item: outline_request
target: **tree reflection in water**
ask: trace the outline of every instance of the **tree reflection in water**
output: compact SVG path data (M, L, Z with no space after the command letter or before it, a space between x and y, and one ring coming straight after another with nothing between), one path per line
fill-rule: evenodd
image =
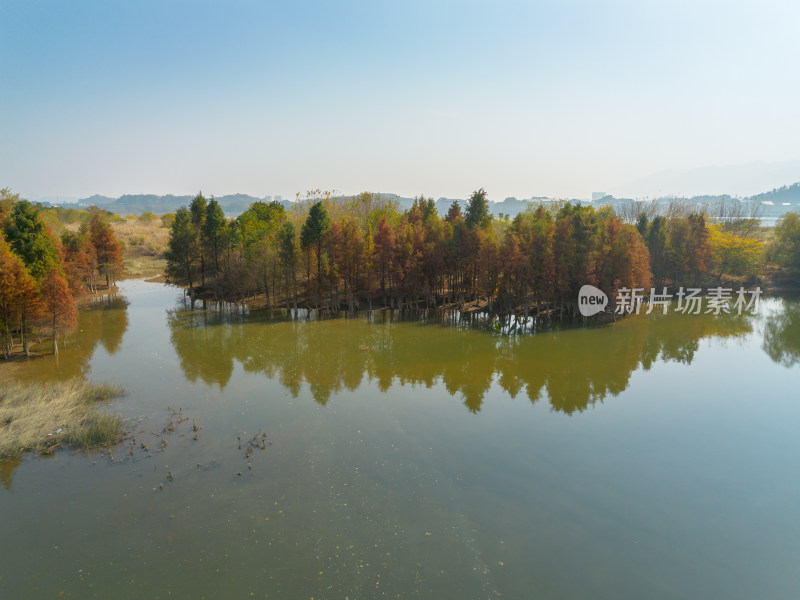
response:
M786 367L790 367L800 364L800 301L781 300L781 309L766 316L764 326L764 336L762 348L773 361Z
M325 405L334 393L358 388L365 378L384 392L394 385L417 385L429 387L440 381L451 395L459 395L470 412L478 413L493 382L514 398L524 392L532 403L546 397L553 409L570 415L627 388L631 374L638 368L649 369L657 360L691 363L702 339L710 337L739 338L752 332L752 316L683 315L679 314L636 316L608 325L544 331L531 335L500 335L492 332L492 323L479 320L465 327L465 320L447 312L421 318L419 314L381 311L362 317L340 317L314 321L292 320L283 312L245 314L236 310L187 311L178 309L170 311L168 320L173 344L187 379L226 387L237 361L246 372L261 373L277 380L296 398L305 382L318 404Z
M55 356L47 354L33 358L14 372L14 378L24 381L64 380L76 377L85 378L89 371L91 360L98 346L102 346L110 355L117 353L129 324L128 301L122 296L110 296L96 299L91 305L80 310L77 331L69 334L59 355Z

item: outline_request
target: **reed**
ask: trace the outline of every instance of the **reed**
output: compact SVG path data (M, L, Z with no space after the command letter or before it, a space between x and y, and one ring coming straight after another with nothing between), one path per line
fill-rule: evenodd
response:
M0 389L0 458L15 456L25 452L49 453L60 447L69 447L77 449L88 449L114 444L124 436L125 429L122 417L106 413L98 409L98 404L123 395L125 391L120 387L107 384L92 384L76 379L63 382L37 383L4 382Z

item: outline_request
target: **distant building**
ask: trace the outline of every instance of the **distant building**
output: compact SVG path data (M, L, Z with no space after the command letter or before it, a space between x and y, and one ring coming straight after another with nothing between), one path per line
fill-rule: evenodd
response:
M592 192L591 198L592 202L598 201L599 200L609 195L605 192Z

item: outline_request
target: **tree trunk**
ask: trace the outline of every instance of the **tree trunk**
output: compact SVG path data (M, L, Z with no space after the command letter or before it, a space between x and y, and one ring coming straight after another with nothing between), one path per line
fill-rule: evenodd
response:
M26 357L30 357L29 346L29 342L26 329L27 321L27 317L25 312L23 312L21 324L21 333L23 348Z
M57 331L56 317L56 313L54 310L53 313L52 331L53 337L53 354L58 356Z

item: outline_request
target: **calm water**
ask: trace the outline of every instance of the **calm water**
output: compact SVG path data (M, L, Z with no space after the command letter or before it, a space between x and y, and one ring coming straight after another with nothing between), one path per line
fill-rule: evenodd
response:
M58 358L37 359L16 374L24 380L77 376L123 384L129 393L110 407L127 417L137 440L105 453L69 455L0 464L0 598L559 598L794 598L800 596L800 397L800 305L785 301L768 301L762 317L642 316L607 326L508 337L471 329L440 318L432 323L391 320L389 316L304 322L176 310L180 293L160 285L128 280L119 299L82 315L79 336ZM265 441L247 455L252 438Z

